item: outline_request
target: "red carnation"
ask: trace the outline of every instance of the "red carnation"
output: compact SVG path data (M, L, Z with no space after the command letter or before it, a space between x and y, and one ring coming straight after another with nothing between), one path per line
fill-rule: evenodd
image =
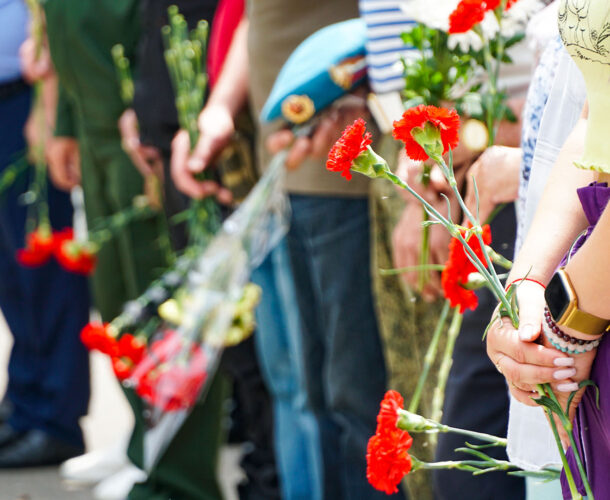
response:
M352 178L351 169L353 163L359 155L365 151L372 141L370 132L366 132L366 122L360 117L351 125L346 128L341 136L333 146L329 153L326 165L328 170L336 172L341 172L342 176L349 180Z
M118 356L118 346L116 338L110 334L108 327L109 323L95 323L93 322L88 324L81 330L80 337L84 345L90 350L97 350L112 357Z
M456 147L459 141L459 129L460 123L459 116L454 109L439 108L431 105L420 105L404 112L400 120L394 122L393 138L404 142L407 155L412 159L416 161L426 161L429 157L425 150L414 138L412 133L415 128L423 129L427 123L431 123L439 132L443 148L443 154Z
M448 33L453 34L464 33L470 30L477 24L481 22L484 18L486 10L486 3L482 0L461 0L454 11L450 14L449 21L449 28Z
M502 2L502 0L487 0L485 3L485 10L487 11L494 10L500 6Z
M411 458L408 452L412 444L412 439L408 432L398 429L376 434L369 439L367 450L367 478L370 484L376 489L384 492L389 495L398 492L398 485L405 475L411 471L412 465Z
M397 392L390 389L385 395L380 405L380 409L377 419L378 423L376 433L369 440L367 448L367 479L373 487L388 494L398 493L397 486L405 475L410 472L412 465L411 458L408 452L412 444L412 439L408 432L397 428L398 410L403 408L404 402L402 396Z
M389 390L386 393L380 405L380 411L377 417L378 427L377 426L378 432L382 429L395 429L398 418L398 410L404 408L404 401L402 396L397 391Z
M119 381L126 380L130 376L132 371L133 365L130 361L120 357L112 358L112 365L115 375Z
M65 270L78 274L89 275L94 271L97 261L97 256L84 245L74 240L73 235L73 229L67 228L54 234L54 254L57 261Z
M442 274L441 280L445 298L450 301L451 307L459 307L462 314L466 309L475 310L478 304L478 299L474 291L464 288L470 274L478 270L470 260L461 241L457 238L452 238L449 247L449 256ZM484 248L483 250L476 235L470 235L467 241L468 245L481 261L485 262ZM482 238L485 245L491 245L491 231L489 225L483 225ZM465 230L461 234L465 236Z
M146 348L145 342L140 337L136 337L129 333L124 333L118 341L118 356L129 359L134 364L138 364L144 356Z
M25 236L26 243L25 248L16 250L16 258L20 265L31 268L40 266L48 262L53 252L53 238L50 229L46 226L39 226L33 231Z

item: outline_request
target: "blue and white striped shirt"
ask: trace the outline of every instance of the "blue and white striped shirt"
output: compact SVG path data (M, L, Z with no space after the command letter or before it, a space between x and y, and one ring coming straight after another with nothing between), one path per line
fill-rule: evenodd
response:
M401 62L402 56L406 59L420 57L417 51L405 45L400 36L404 32L412 28L416 23L405 14L399 6L406 0L359 0L360 15L366 23L368 40L366 45L367 53L368 74L372 90L379 94L402 90L404 86L403 69Z

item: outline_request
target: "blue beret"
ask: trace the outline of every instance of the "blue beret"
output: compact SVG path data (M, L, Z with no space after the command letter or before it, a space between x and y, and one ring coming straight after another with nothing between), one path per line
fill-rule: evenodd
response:
M366 77L365 49L366 35L366 25L362 19L354 19L330 25L314 33L301 43L290 56L280 71L261 113L261 122L269 122L281 117L293 123L302 123L308 120L318 111L323 109L356 86Z

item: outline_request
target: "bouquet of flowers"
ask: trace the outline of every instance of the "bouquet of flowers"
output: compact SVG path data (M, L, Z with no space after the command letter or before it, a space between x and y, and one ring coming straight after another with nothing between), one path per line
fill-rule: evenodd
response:
M471 276L476 272L476 281L488 287L500 302L499 315L508 317L518 327L518 306L514 292L520 283L511 283L506 291L492 262L495 254L489 247L488 229L482 225L476 212L472 213L466 205L459 191L453 168L452 150L458 145L460 121L458 113L454 110L422 105L406 111L400 120L394 122L393 136L404 143L407 156L415 160L425 161L429 159L439 167L452 191L467 221L467 225L461 225L453 221L450 215L445 217L410 186L391 171L386 161L371 149L371 135L366 130L366 123L361 118L346 129L341 137L330 151L327 166L329 170L339 172L349 180L353 171L375 178L383 178L408 191L422 204L430 216L429 224L439 224L446 228L453 237L450 260L443 273L443 288L448 301L456 310L456 315L468 308L476 308L476 296L470 288ZM580 474L589 497L593 496L572 436L568 410L561 407L549 385L541 385L536 400L547 411L573 497L580 498L559 437L557 422L561 424L570 436ZM410 443L404 434L395 433L383 438L379 455L369 453L371 459L384 460L396 452L403 458L403 476L408 471L406 465L407 450ZM383 489L383 481L379 482L377 476L369 474L369 478L374 486ZM385 471L392 475L388 482L396 478L391 467ZM382 425L382 430L393 426ZM587 380L580 385L591 384ZM448 155L447 163L443 155Z

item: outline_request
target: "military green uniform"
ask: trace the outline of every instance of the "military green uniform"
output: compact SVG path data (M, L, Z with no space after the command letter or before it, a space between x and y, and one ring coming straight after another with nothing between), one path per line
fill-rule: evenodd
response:
M56 136L74 136L79 143L87 220L91 224L99 217L111 215L131 205L133 198L143 192L142 178L122 149L117 123L124 109L111 55L112 46L121 42L132 61L139 34L138 23L139 10L137 0L46 0L44 4L51 54L60 83ZM220 421L226 386L224 380L218 379L212 385L204 403L196 406L181 428L145 483L136 485L130 495L131 499L180 500L222 499L216 479L216 459L222 434ZM92 280L95 303L105 321L109 321L119 313L124 302L140 295L166 265L159 243L160 219L133 222L100 250L96 272ZM135 464L142 467L144 421L142 417L142 402L131 392L126 392L134 411L136 422L128 454Z
M60 83L58 114L56 135L77 137L79 143L86 213L89 224L94 223L97 218L113 214L131 205L133 198L143 192L143 179L122 149L117 123L124 108L120 98L116 75L110 53L111 46L121 42L126 48L135 47L138 35L137 22L137 3L133 1L114 2L110 1L64 0L48 0L45 4L51 53ZM119 313L124 301L137 297L166 264L159 246L159 220L153 218L131 224L115 238L103 246L98 255L98 265L92 280L95 304L105 321L109 321Z

